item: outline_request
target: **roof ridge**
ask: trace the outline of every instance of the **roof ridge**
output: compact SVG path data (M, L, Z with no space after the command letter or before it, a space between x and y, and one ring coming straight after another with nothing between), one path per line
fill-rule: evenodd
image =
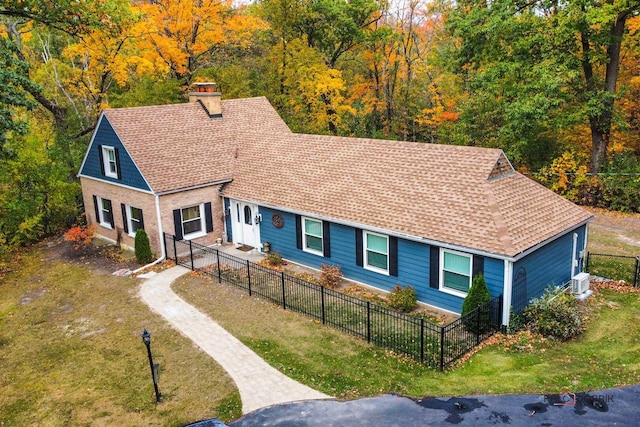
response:
M498 239L501 243L503 251L506 254L515 252L515 247L512 236L510 235L509 230L499 205L493 191L492 186L486 181L483 185L485 190L484 194L486 198L488 209L495 227Z

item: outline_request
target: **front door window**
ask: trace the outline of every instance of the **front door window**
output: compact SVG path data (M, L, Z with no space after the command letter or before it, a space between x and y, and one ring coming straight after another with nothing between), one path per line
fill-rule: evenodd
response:
M247 225L252 225L252 211L250 207L249 206L245 206L244 209L244 223Z

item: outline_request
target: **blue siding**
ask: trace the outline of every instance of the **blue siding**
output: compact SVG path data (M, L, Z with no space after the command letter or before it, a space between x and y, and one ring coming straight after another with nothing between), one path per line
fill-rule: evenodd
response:
M356 265L355 256L356 241L354 228L334 223L330 224L331 257L327 258L297 249L296 242L295 215L289 213L261 207L260 211L265 219L261 225L261 241L271 243L271 250L279 253L288 260L317 269L323 264L339 265L345 278L367 284L389 292L397 284L411 286L416 290L419 301L454 312L461 312L462 298L429 287L430 246L416 242L398 239L398 276L389 276L371 271ZM504 271L504 264L502 260L485 258L485 277L492 296L496 297L503 293ZM278 229L271 223L270 218L274 213L278 213L284 217L284 226Z
M118 183L143 190L150 190L142 175L135 165L113 128L109 122L106 116L102 116L100 123L90 147L84 164L80 174L116 183ZM121 179L112 178L103 175L101 171L99 145L107 145L118 149L119 155L119 166L121 174Z
M577 249L576 248L577 255L583 249L586 235L586 225L574 231L570 232L555 240L515 263L513 268L514 274L514 280L516 272L523 267L526 273L527 285L527 298L529 299L541 296L547 287L552 286L560 286L570 281L573 255L573 236L574 232L578 234ZM576 268L575 273L580 272Z
M231 206L230 201L228 198L224 198L225 223L227 234L227 241L229 242L233 242L232 225L231 221L231 217L230 206Z

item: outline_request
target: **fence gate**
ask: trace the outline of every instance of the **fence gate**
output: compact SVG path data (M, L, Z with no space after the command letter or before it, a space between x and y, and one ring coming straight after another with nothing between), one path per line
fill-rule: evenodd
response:
M512 305L514 312L518 313L524 308L525 308L528 302L527 289L527 282L526 271L524 267L520 267L516 272L513 283L512 288Z

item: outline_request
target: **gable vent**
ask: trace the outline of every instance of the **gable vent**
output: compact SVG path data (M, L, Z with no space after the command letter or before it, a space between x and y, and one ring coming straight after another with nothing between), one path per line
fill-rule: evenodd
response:
M500 156L494 165L493 169L489 175L489 180L493 180L505 176L509 175L515 172L512 165L502 152Z

